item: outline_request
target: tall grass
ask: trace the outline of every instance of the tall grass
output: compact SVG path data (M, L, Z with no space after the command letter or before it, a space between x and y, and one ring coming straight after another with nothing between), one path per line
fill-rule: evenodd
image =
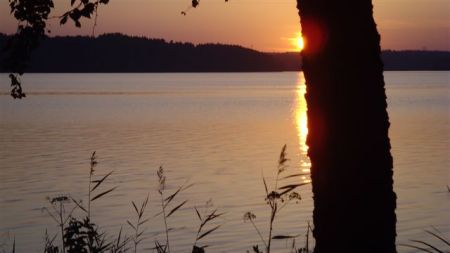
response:
M183 185L177 188L173 193L166 197L166 178L164 169L161 165L157 171L158 181L158 193L160 196L161 211L158 215L162 214L162 218L164 222L165 230L164 230L166 238L165 239L165 244L161 244L157 239L155 242L155 248L158 253L170 253L170 246L169 231L173 229L168 225L168 219L183 207L187 202L187 200L182 201L174 206L170 205L175 200L179 193L191 187L192 185L185 186Z
M450 252L450 242L449 240L444 238L444 237L439 230L435 229L435 232L434 232L430 230L425 230L426 233L431 236L434 240L433 242L429 242L422 240L417 240L411 239L412 244L398 244L401 246L415 249L421 251L419 252L438 253L446 253ZM434 245L438 242L442 242L440 243L446 245L446 249L440 248Z
M134 234L132 238L134 245L134 253L136 253L137 252L138 246L143 239L144 239L143 235L145 231L145 229L146 228L142 229L142 225L146 224L150 219L151 218L145 218L144 215L148 202L149 198L149 194L147 196L140 206L140 208L138 208L134 201L132 201L132 205L136 215L136 221L134 224L128 220L127 221L130 227L134 230Z
M113 170L99 177L96 173L98 163L95 151L90 156L87 195L87 201L78 200L67 195L63 195L52 198L48 197L48 206L41 208L55 223L59 228L59 232L52 236L45 232L44 241L44 253L112 253L139 252L141 242L151 239L144 236L151 218L146 212L150 197L149 193L144 200L138 205L135 201L131 201L131 206L135 217L125 221L132 230L133 234L129 235L123 234L122 227L116 236L108 235L100 229L96 222L91 219L94 208L93 204L115 190L118 186L101 190L103 185L113 173ZM162 166L157 170L158 184L158 194L160 199L161 211L155 217L160 216L164 223L165 240L162 244L158 239L154 240L155 247L151 248L159 253L171 253L169 234L171 230L169 219L184 207L188 200L178 201L179 194L193 185L181 185L173 192L166 192L166 176ZM193 253L205 252L206 245L198 246L199 241L212 233L220 227L220 225L207 229L209 223L222 215L216 209L210 212L206 209L205 214L201 215L197 207L194 208L196 215L201 221L192 248ZM81 210L83 215L79 217L74 215L74 210ZM58 236L60 246L56 245ZM13 249L15 250L15 241Z
M261 232L254 222L256 215L252 212L246 212L244 215L244 221L250 221L265 248L266 253L271 253L272 240L277 240L294 239L300 235L290 235L282 234L273 236L274 222L281 211L294 200L297 204L301 199L301 195L295 190L300 187L309 184L308 182L300 183L283 183L288 179L296 179L295 182L300 181L299 178L310 175L307 173L288 173L288 160L286 150L286 145L284 145L281 150L278 160L276 171L275 179L273 183L273 187L269 188L264 175L262 177L265 193L265 201L269 208L270 215L268 233L266 240ZM259 247L256 245L252 248L255 253L260 253Z
M130 206L133 211L134 217L125 221L131 229L132 234L128 235L124 233L122 226L116 235L106 234L92 217L95 208L94 203L106 197L119 186L104 188L104 183L112 176L113 170L103 175L97 175L98 160L95 151L90 156L89 164L88 183L86 191L86 200L73 198L69 195L63 195L47 198L48 202L42 209L58 227L60 231L53 235L49 235L45 230L44 241L44 253L119 253L132 252L136 253L145 249L150 249L159 253L172 253L170 231L173 230L170 220L176 213L190 209L186 207L188 200L178 200L180 193L190 188L192 184L179 186L172 193L166 189L166 174L164 169L161 165L157 171L157 194L160 204L160 211L152 217L148 213L149 194L139 203L132 200ZM309 252L309 235L310 227L308 223L306 238L306 247L297 250L294 240L300 235L273 235L275 221L282 210L289 204L293 202L297 203L302 199L296 189L309 183L300 182L299 177L307 176L307 173L288 173L288 161L285 144L278 158L275 178L270 189L266 177L262 176L265 194L265 201L268 207L270 216L268 229L264 234L255 223L256 215L251 212L244 213L244 221L250 222L258 235L263 245L266 253L271 253L272 240L279 240L292 239L291 253ZM192 253L204 253L208 245L201 242L212 234L222 226L217 221L225 214L212 206L212 201L207 201L203 207L192 206L193 214L198 220L198 226L192 246ZM154 247L146 248L140 246L144 241L151 242L152 240L146 233L152 218L160 217L164 225L164 240L160 241L156 234L153 239ZM253 248L254 253L262 253L256 244ZM81 215L75 216L75 210L81 210ZM15 252L15 240L14 240L12 252ZM294 179L295 183L285 183ZM2 253L6 253L2 245Z

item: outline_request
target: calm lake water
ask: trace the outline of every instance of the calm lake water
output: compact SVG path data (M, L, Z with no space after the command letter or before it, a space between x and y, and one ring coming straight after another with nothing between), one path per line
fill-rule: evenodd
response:
M116 235L122 225L128 235L132 232L126 221L135 221L131 200L140 204L149 193L150 201L146 216L152 218L147 224L142 248L153 248L155 239L164 241L163 226L160 217L153 218L160 211L156 171L162 164L167 176L167 192L172 193L180 184L195 184L178 196L173 205L189 200L186 205L169 218L171 245L175 252L190 252L199 222L193 207L203 210L208 200L224 214L215 224L223 224L221 228L201 240L200 245L209 244L208 252L244 252L253 245L260 242L250 223L243 223L243 214L248 210L256 214L256 224L266 235L270 211L265 204L262 174L272 184L280 149L286 143L291 174L308 171L310 162L306 156L306 106L303 95L305 90L303 74L298 72L280 73L116 74L25 74L23 87L29 96L23 100L13 100L9 95L9 81L6 74L0 75L0 224L1 242L16 236L17 252L42 252L44 231L54 234L58 231L55 223L41 208L50 206L45 198L69 195L76 199L86 199L89 174L89 158L93 150L97 152L99 162L95 172L99 176L114 171L102 189L119 186L110 194L92 203L93 220L112 235ZM450 235L450 194L446 188L450 183L450 72L386 72L385 77L391 123L390 135L394 160L394 185L398 198L398 243L409 243L409 239L427 240L436 246L442 244L425 233L423 229L438 230L448 239ZM300 190L303 199L300 203L287 205L276 220L274 234L301 234L296 243L303 245L307 222L311 220L313 202L309 184ZM274 244L275 252L286 252L291 242L278 241ZM415 252L407 248L398 246L399 252Z

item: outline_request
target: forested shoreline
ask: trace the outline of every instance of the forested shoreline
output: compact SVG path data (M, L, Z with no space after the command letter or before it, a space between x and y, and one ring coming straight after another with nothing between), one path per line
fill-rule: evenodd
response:
M135 37L119 34L105 34L94 38L85 36L63 37L53 37L45 38L33 54L26 72L47 73L85 73L99 72L103 73L124 72L257 72L280 71L301 71L301 56L298 52L275 53L261 52L236 45L214 44L202 44L196 45L191 43L167 41L163 39L153 39L142 37ZM382 54L385 70L450 70L450 52L442 51L416 51L408 50L402 51L384 50ZM0 33L0 48L5 47L8 36ZM0 53L0 59L4 59L7 53L3 49ZM1 65L0 72L8 72Z

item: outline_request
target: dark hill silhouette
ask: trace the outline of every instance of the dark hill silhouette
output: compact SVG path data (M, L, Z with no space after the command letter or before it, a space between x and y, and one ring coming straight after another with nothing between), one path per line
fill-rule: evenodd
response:
M143 37L133 37L120 34L106 34L95 38L79 36L73 37L54 37L44 39L40 45L33 54L27 72L248 72L271 71L297 71L301 69L301 57L299 53L265 53L235 45L213 44L205 44L195 45L191 43L169 42L162 39L151 39ZM383 56L387 70L450 70L450 52L418 51L384 51ZM8 37L0 33L0 45L2 49ZM5 52L0 53L0 60L4 57ZM2 68L2 72L8 72Z
M382 52L381 56L383 60L384 64L384 69L391 70L450 70L450 52L442 51L414 51L412 50L398 51L387 50Z

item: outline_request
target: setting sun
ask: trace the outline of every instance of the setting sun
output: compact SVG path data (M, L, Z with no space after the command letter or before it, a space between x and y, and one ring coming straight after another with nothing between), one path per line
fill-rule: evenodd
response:
M295 36L290 39L291 43L292 50L294 51L301 52L303 50L304 46L304 41L301 33L300 32L295 35Z
M304 47L304 41L302 36L300 34L296 39L296 43L297 49L298 51L302 51Z

